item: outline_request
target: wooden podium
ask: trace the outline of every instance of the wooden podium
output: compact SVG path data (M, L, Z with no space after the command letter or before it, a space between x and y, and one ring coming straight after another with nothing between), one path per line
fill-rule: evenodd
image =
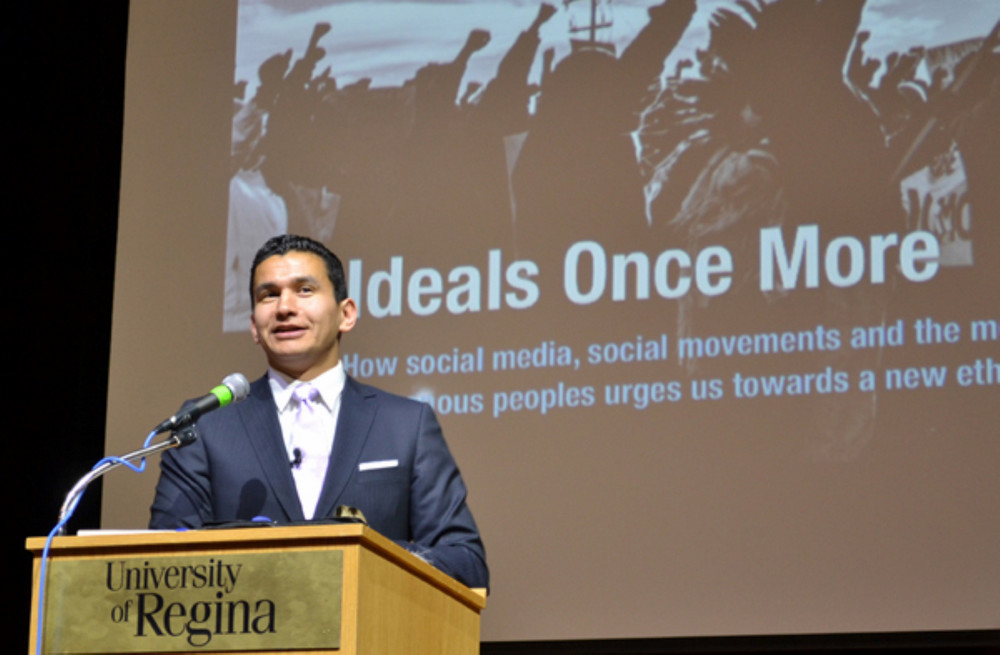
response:
M485 590L471 590L364 525L346 524L72 536L54 538L48 555L43 620L45 653L340 653L345 655L474 654L479 652L480 611L485 607ZM28 538L27 547L34 554L30 654L35 654L42 559L45 538Z

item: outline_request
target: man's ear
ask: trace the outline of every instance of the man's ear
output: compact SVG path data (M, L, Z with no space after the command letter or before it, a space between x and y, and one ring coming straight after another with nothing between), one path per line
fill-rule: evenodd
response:
M256 346L260 344L259 334L256 326L254 320L253 314L251 314L250 321L250 330L253 341Z
M354 299L347 298L340 303L341 317L339 328L339 332L343 333L348 332L355 327L358 317L358 309Z

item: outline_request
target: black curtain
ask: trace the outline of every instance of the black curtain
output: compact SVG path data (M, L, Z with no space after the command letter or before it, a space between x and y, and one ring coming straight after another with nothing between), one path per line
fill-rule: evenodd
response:
M3 152L6 159L4 276L9 301L3 312L6 337L7 416L6 425L6 497L16 510L5 531L7 591L11 598L6 615L9 653L28 651L31 559L23 547L26 536L44 536L54 527L66 491L103 456L120 170L128 3L117 1L94 3L15 3L5 8L3 74L9 82L3 95L8 124ZM89 489L69 526L73 530L99 526L100 485Z

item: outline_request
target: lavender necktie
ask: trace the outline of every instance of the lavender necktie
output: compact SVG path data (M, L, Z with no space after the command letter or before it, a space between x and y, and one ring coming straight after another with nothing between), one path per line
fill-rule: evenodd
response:
M313 519L323 485L329 460L332 442L331 435L324 434L323 421L318 413L327 411L321 404L318 390L307 384L294 389L293 396L297 402L292 430L291 442L297 465L293 465L292 472L305 518Z

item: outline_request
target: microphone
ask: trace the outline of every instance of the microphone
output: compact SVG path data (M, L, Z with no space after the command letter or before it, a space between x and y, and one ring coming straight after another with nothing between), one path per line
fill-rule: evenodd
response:
M293 448L293 458L290 462L290 468L298 468L301 466L303 459L303 454L300 448Z
M175 414L162 422L155 428L154 433L158 434L169 431L175 431L191 425L202 415L206 413L244 399L249 395L250 390L249 381L241 374L235 373L225 377L221 384L212 389L208 394L194 401L187 403Z

